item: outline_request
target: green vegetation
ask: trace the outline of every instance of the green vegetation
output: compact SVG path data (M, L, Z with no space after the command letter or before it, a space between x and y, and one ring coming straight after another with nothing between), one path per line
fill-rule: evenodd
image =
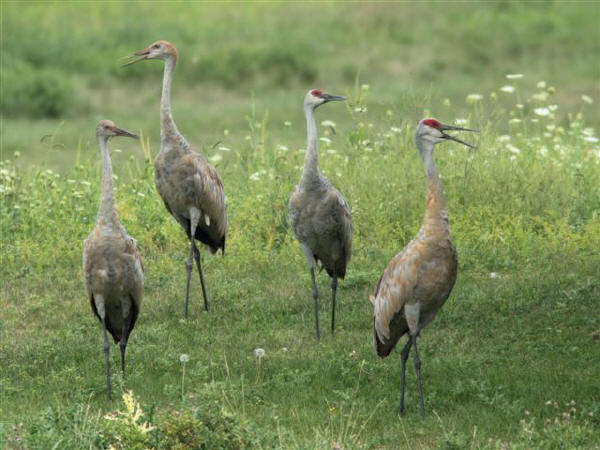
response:
M468 4L380 5L199 5L172 6L152 3L68 4L2 4L2 155L0 165L1 300L0 445L7 448L439 448L595 448L600 430L600 319L597 312L600 295L600 150L595 125L599 124L597 76L598 8L588 3L524 5L501 1L478 8ZM389 259L413 237L422 221L425 182L422 165L411 139L416 120L426 115L482 129L474 151L449 143L438 146L436 159L443 181L460 266L457 284L447 304L423 334L421 348L427 417L418 418L416 384L412 370L407 371L407 417L397 419L399 355L379 361L372 348L370 292ZM159 38L175 41L182 56L174 82L174 114L181 130L217 167L225 183L230 221L226 257L203 257L212 310L203 314L200 285L192 284L190 319L183 320L185 237L163 208L154 188L152 160L157 151L160 64L150 62L118 70L118 58ZM81 277L81 243L94 224L99 192L99 152L92 136L99 118L109 118L123 128L143 131L142 143L112 139L118 209L123 224L137 240L146 263L145 298L138 325L130 338L127 377L118 374L119 348L111 346L114 400L106 400L101 331L85 297ZM353 207L356 244L346 279L340 283L337 334L314 341L309 275L287 222L287 199L301 172L305 131L300 102L310 86L349 96L348 106L327 104L316 112L319 124L321 168ZM328 278L319 275L323 318L329 318ZM265 349L265 357L255 357L255 348Z

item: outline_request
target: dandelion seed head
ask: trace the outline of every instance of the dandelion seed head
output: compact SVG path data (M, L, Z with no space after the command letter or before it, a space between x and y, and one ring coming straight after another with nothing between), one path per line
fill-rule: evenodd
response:
M257 348L255 349L254 350L254 355L255 357L260 359L264 357L266 354L265 350L262 348Z
M189 362L189 358L190 359L188 354L181 354L179 357L179 359L181 363L185 363Z

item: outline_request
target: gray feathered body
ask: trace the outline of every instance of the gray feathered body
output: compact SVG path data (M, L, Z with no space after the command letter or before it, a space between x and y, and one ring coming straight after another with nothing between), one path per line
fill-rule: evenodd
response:
M342 195L326 178L319 173L309 181L304 177L291 195L289 203L290 220L293 230L299 242L310 249L316 261L320 261L322 266L330 276L336 276L343 279L351 256L352 238L352 222L350 209Z
M119 223L112 224L99 221L84 242L83 265L85 288L94 314L101 320L99 309L104 309L106 318L106 326L116 343L124 337L126 341L129 336L122 336L123 325L127 319L130 323L128 334L133 330L141 306L143 293L143 270L141 258L136 247L135 241Z
M203 156L189 149L182 149L172 148L167 151L160 151L155 160L155 181L157 190L167 209L183 228L189 237L190 231L190 211L193 207L201 212L200 220L196 229L195 239L203 243L214 253L220 248L224 253L225 245L225 237L228 225L225 202L225 195L222 181L215 169Z

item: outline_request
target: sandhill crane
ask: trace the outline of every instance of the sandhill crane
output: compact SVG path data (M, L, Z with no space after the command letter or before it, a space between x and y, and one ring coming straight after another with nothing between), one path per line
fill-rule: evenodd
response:
M371 300L374 306L374 343L377 354L383 358L388 356L399 340L405 333L409 332L409 338L401 353L401 370L399 414L404 413L405 364L412 346L414 346L414 365L416 373L420 400L419 408L420 416L424 415L423 391L420 375L420 362L417 346L417 338L422 328L430 322L447 299L454 285L457 274L457 253L450 240L448 217L446 213L441 181L436 170L433 157L433 150L435 145L446 140L453 140L469 147L474 147L444 132L448 130L477 131L469 129L445 125L434 119L422 119L417 126L415 134L415 142L426 169L428 185L424 222L416 237L399 253L390 262L377 284Z
M155 184L167 210L183 228L190 241L190 252L186 267L186 294L184 306L184 316L188 316L188 309L191 273L194 259L197 265L204 301L204 309L208 312L209 306L201 263L201 256L195 244L195 239L205 244L214 255L220 248L224 255L225 247L225 237L228 225L223 184L216 170L204 157L193 150L178 130L171 114L170 95L172 77L178 57L177 49L169 42L160 40L126 58L133 58L122 66L126 66L148 59L160 59L164 61L164 70L160 111L161 137L161 148L154 162L155 170Z
M315 268L319 260L331 278L332 300L331 330L333 334L335 323L335 307L338 278L344 278L351 253L352 239L352 220L350 210L343 196L320 172L318 166L317 135L314 114L314 110L319 106L330 101L344 101L345 97L326 94L315 88L307 93L304 100L304 108L307 124L307 146L303 171L300 181L291 195L289 202L290 222L306 258L311 277L316 331L316 339L320 339L318 309L318 292L315 279Z
M141 258L137 250L135 240L129 235L120 223L115 207L112 183L112 167L107 142L111 136L124 136L138 139L136 135L117 128L114 123L108 120L102 120L97 125L96 134L102 157L103 172L100 204L94 228L83 244L83 266L85 286L92 310L103 325L105 364L108 397L111 398L108 331L116 342L120 343L122 372L125 373L125 353L129 336L135 325L141 305L143 292L143 270Z

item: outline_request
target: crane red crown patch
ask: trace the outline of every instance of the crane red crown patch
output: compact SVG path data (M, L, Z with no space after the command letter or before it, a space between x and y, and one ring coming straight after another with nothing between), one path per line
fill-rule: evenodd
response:
M426 125L437 129L441 126L441 123L435 119L426 119L422 122Z
M318 97L322 97L320 96L324 93L321 90L315 89L311 91L311 93L312 95Z

